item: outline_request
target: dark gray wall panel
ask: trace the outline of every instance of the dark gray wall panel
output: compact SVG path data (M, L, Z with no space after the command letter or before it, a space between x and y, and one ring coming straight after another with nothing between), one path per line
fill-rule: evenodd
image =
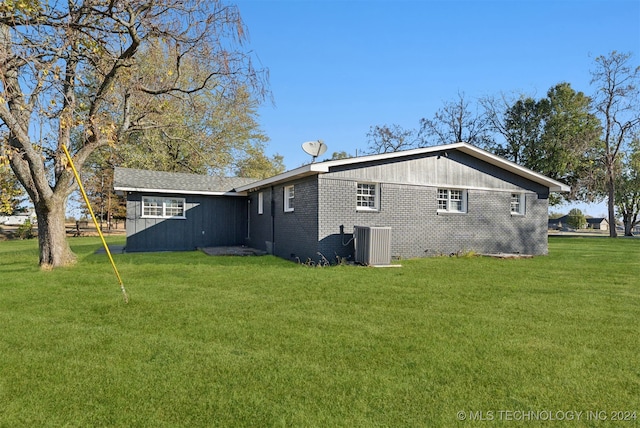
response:
M243 197L202 196L186 196L186 219L167 219L141 218L141 194L129 194L127 204L127 251L166 251L193 250L199 247L215 246L238 245L244 244L247 232L247 200ZM143 196L154 196L152 193ZM179 197L184 197L180 195L173 195Z

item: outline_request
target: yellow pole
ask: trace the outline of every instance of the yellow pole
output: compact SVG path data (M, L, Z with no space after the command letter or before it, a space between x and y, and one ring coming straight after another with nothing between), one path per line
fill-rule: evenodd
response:
M62 146L63 150L72 169L82 195L100 237L106 253L107 254L118 280L123 296L125 303L128 303L129 299L122 280L116 266L97 220L91 206L77 171L70 155L64 143Z

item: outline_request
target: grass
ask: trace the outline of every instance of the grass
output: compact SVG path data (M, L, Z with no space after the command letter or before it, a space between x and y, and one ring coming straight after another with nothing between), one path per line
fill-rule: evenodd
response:
M378 269L348 266L309 268L271 257L210 257L198 252L113 255L132 301L124 305L118 284L106 256L93 254L100 245L96 238L77 238L70 240L80 262L73 267L44 272L38 270L36 241L0 242L0 426L445 426L491 425L518 412L585 412L563 423L567 426L613 426L613 411L637 412L624 426L640 425L640 239L550 238L550 255L531 259L504 260L476 257L405 260L401 269ZM587 419L588 410L607 417L607 421ZM518 421L517 425L539 426L541 421ZM459 412L464 410L466 421L459 421ZM480 417L494 421L477 422Z

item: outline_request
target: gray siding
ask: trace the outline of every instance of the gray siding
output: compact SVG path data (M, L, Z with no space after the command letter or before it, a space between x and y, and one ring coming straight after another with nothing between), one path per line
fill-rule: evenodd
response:
M491 190L519 190L526 189L543 195L548 195L548 189L543 186L458 151L450 151L443 155L433 154L423 155L410 159L406 158L374 162L362 165L358 168L351 168L341 167L332 169L327 176L365 181L413 185L461 187L466 188L470 187Z
M141 194L129 194L127 198L127 219L126 223L127 235L126 250L131 252L140 251L170 251L193 250L199 247L237 245L244 244L247 232L247 199L243 197L173 195L186 198L186 219L167 219L141 218ZM158 195L166 198L170 195ZM143 196L154 196L152 193Z
M317 260L318 244L318 194L317 177L314 176L293 181L262 190L265 196L265 212L262 216L257 214L257 206L258 192L252 192L250 196L252 206L251 229L251 238L248 243L255 248L267 250L272 246L273 253L282 258L304 262L308 259ZM284 212L284 186L295 185L294 212Z

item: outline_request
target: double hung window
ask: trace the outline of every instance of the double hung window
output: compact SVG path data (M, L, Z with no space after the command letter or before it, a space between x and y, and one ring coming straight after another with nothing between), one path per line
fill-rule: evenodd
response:
M284 211L287 212L293 212L294 210L294 206L295 190L293 185L289 186L285 186L284 189Z
M259 192L258 195L258 206L257 210L258 214L263 214L264 210L264 194L263 192Z
M379 209L379 188L378 184L372 183L357 183L357 195L356 206L357 210L361 210L376 211Z
M510 203L510 211L512 215L525 215L525 195L520 193L512 193Z
M467 194L466 190L452 189L437 189L437 210L440 212L467 213Z

